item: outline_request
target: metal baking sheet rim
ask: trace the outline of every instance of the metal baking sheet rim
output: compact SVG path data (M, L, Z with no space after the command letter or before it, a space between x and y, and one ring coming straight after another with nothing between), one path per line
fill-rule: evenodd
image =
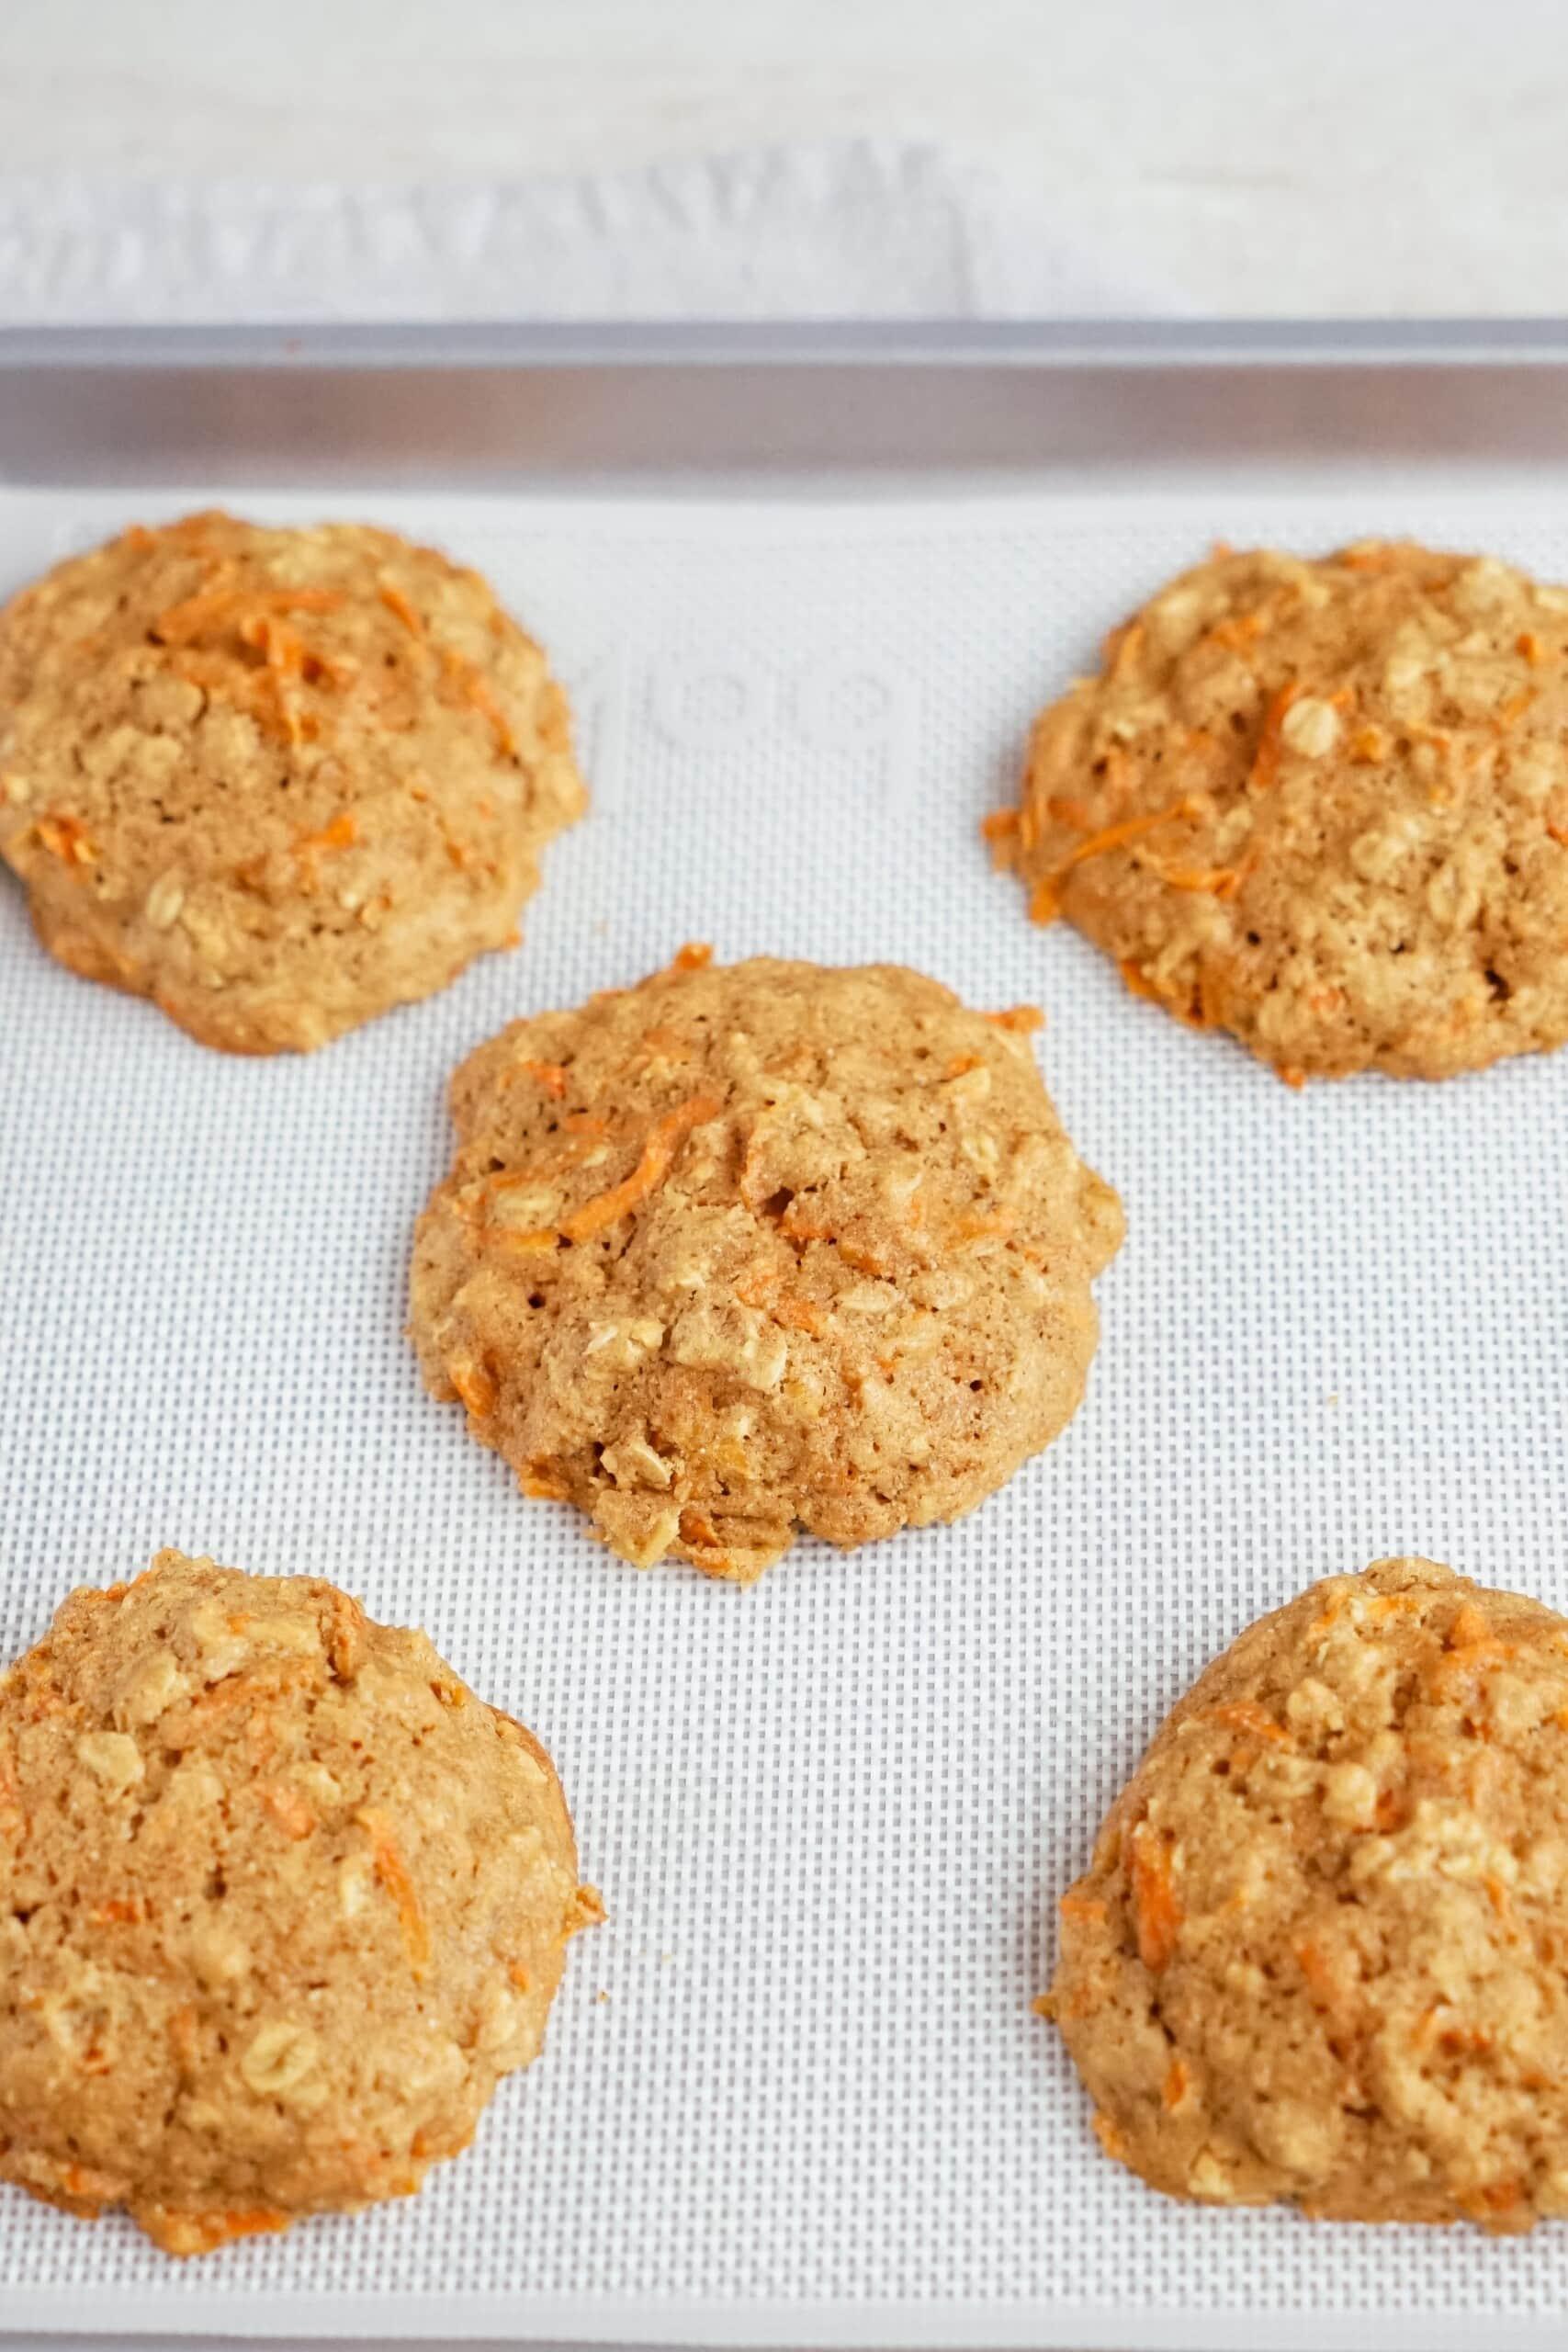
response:
M1476 2352L1478 2313L1392 2313L1365 2308L1339 2312L1140 2308L1032 2301L994 2308L971 2303L912 2300L716 2301L701 2298L484 2295L467 2299L459 2312L445 2295L325 2295L274 2293L238 2314L231 2297L197 2291L172 2296L127 2291L118 2301L116 2335L123 2339L210 2336L227 2341L297 2341L326 2335L340 2341L521 2343L545 2352L554 2344L703 2348L703 2352L872 2351L893 2343L918 2352L1125 2352L1132 2325L1141 2352L1255 2352L1266 2342L1273 2352ZM6 2294L0 2317L7 2334L28 2328L64 2336L102 2326L102 2312L93 2294ZM1561 2316L1510 2317L1511 2352L1559 2352L1564 2338Z
M1469 366L1481 368L1568 365L1568 318L1461 318L1404 320L1322 318L864 322L808 319L780 322L436 322L0 327L0 369L186 368L537 368L633 365L1075 367Z

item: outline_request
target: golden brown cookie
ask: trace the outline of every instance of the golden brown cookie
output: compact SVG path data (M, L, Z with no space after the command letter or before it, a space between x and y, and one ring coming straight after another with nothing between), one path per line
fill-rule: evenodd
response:
M1375 1067L1397 1075L1441 1078L1568 1038L1568 589L1540 586L1501 562L1369 541L1322 560L1224 550L1172 583L1108 640L1101 675L1077 684L1034 727L1020 808L989 820L987 831L1027 879L1037 921L1063 913L1116 960L1128 985L1193 1026L1227 1028L1291 1082Z
M80 2215L120 2206L168 2253L198 2254L234 2237L416 2190L431 2163L463 2149L500 2078L536 2056L569 1936L599 1913L593 1892L578 1887L571 1822L550 1761L531 1734L472 1696L420 1634L376 1625L348 1596L319 1579L253 1577L167 1550L133 1584L73 1593L46 1637L0 1679L0 2177Z
M1466 2217L1506 2232L1568 2211L1568 1622L1531 1599L1483 1589L1424 1559L1392 1559L1318 1585L1247 1630L1176 1707L1108 1817L1089 1869L1063 1899L1061 1957L1048 2004L1098 2109L1094 2125L1105 2149L1168 2195L1231 2205L1291 2200L1316 2217L1441 2222Z
M479 953L515 944L518 908L537 884L537 852L586 805L570 749L568 708L539 649L504 615L481 578L387 532L344 525L281 530L206 513L153 531L141 528L58 566L0 611L0 853L27 883L34 922L48 949L75 971L149 997L202 1043L246 1054L310 1048L395 1005L439 990Z
M723 1578L750 1581L807 1529L845 1547L966 1511L1059 1431L1077 1406L1098 1333L1089 1284L1120 1244L1120 1203L1078 1160L1044 1091L1026 1035L1038 1013L972 1013L941 985L896 966L839 970L763 958L713 969L703 948L636 988L515 1023L468 1058L451 1087L459 1153L420 1221L412 1272L412 1329L428 1385L440 1398L462 1398L474 1433L506 1457L528 1493L574 1501L621 1555L644 1567L672 1555Z

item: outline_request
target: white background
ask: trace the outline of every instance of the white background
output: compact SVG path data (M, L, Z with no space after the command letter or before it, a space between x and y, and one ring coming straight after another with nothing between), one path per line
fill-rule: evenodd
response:
M6 0L0 11L0 174L216 175L281 180L446 181L615 169L660 159L866 135L930 142L996 175L1021 221L1148 288L1158 305L1219 312L1558 312L1568 285L1568 11L1552 0L275 0L222 7L209 0Z

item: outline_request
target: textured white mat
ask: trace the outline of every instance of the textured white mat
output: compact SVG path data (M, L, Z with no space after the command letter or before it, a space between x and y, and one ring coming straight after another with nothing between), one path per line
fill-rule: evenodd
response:
M1568 1057L1428 1089L1369 1080L1293 1095L1223 1039L1190 1036L1137 1001L1074 933L1032 930L1014 883L989 872L975 828L1011 777L1026 720L1133 600L1217 535L1315 545L1380 526L1492 545L1568 577L1568 508L1361 502L1040 503L863 511L379 500L374 513L477 561L554 650L580 704L594 814L553 851L522 951L306 1061L234 1062L202 1052L144 1007L72 979L36 949L14 887L0 892L0 1646L32 1640L71 1582L121 1576L166 1541L262 1570L326 1572L385 1616L423 1622L474 1685L534 1724L556 1753L611 1923L578 1945L542 2063L499 2096L473 2150L411 2203L173 2267L118 2220L87 2229L0 2190L0 2322L265 2328L345 2320L383 2334L439 2305L444 2329L648 2331L705 2301L706 2335L911 2336L890 2301L957 2305L943 2340L1283 2343L1373 2309L1383 2343L1434 2341L1423 2315L1459 2312L1498 2346L1568 2303L1568 2232L1513 2242L1185 2210L1158 2200L1099 2155L1058 2043L1028 2006L1050 1971L1053 1903L1161 1711L1212 1651L1310 1577L1411 1548L1567 1604ZM1100 1289L1105 1337L1084 1410L1061 1442L968 1521L846 1558L806 1545L749 1592L616 1567L564 1510L530 1503L421 1389L400 1327L410 1223L448 1152L442 1081L457 1057L510 1015L636 977L694 936L718 950L915 962L985 1005L1043 1000L1046 1076L1077 1144L1126 1197L1129 1242ZM124 501L0 498L1 588L123 516Z

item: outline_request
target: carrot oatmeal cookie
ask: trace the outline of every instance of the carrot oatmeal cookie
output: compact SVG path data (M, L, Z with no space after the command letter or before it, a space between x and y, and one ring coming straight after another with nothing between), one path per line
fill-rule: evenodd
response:
M458 1157L419 1222L412 1276L412 1329L427 1383L437 1397L462 1399L472 1431L512 1464L527 1493L574 1501L618 1554L642 1567L675 1556L716 1577L748 1582L780 1555L801 1527L846 1547L966 1511L1057 1434L1078 1405L1098 1331L1089 1285L1121 1242L1119 1201L1077 1159L1046 1095L1027 1038L1038 1012L973 1013L933 980L892 966L840 970L761 958L718 969L698 947L637 987L515 1023L468 1058L452 1083Z
M202 1043L245 1054L310 1048L393 1006L439 990L479 953L516 944L517 910L537 883L537 852L586 805L570 749L568 708L540 650L504 614L479 576L384 531L345 525L283 530L207 513L153 530L140 528L61 564L0 611L0 853L25 881L39 938L72 970L150 998Z
M85 2217L120 2206L168 2253L199 2254L235 2237L416 2190L430 2164L463 2149L500 2078L535 2059L570 1936L599 1911L592 1890L579 1888L571 1822L549 1758L528 1732L473 1697L419 1633L383 1628L330 1583L247 1576L167 1550L130 1585L74 1592L50 1634L0 1679L0 2177Z
M1021 867L1039 922L1064 914L1116 960L1129 987L1194 1026L1227 1028L1291 1082L1374 1067L1396 1075L1441 1078L1568 1039L1568 589L1542 586L1498 561L1369 541L1321 560L1223 550L1168 587L1108 640L1101 675L1077 684L1036 723L1019 808L987 822L999 854Z
M1568 1623L1536 1600L1481 1588L1424 1559L1398 1558L1319 1584L1247 1631L1177 1706L1104 1823L1089 1870L1062 1900L1062 1951L1046 2012L1054 2016L1097 2108L1095 2129L1106 2150L1168 2195L1227 2205L1287 2200L1321 2218L1441 2222L1466 2218L1511 2233L1568 2211Z

